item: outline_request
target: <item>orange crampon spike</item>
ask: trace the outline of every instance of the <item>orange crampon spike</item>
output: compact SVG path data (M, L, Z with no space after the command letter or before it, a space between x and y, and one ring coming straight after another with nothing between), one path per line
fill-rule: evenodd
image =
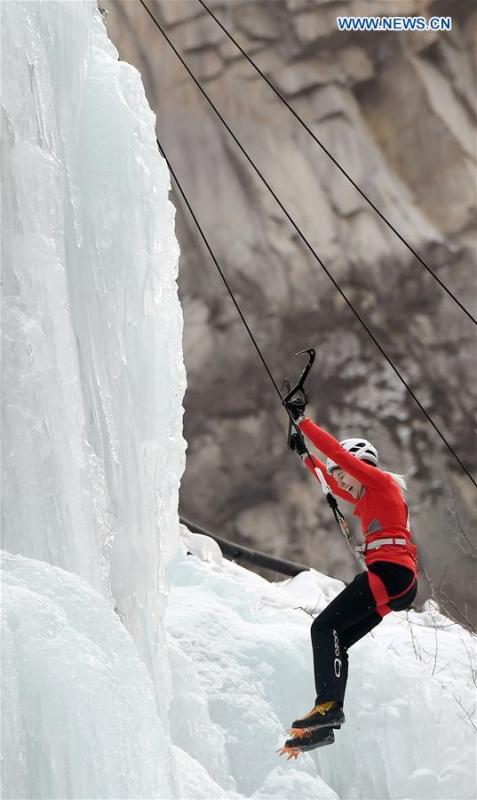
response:
M287 760L293 759L297 759L301 752L300 748L294 747L288 747L284 746L278 750L279 756L287 755Z
M305 737L309 730L308 728L292 728L287 732L289 733L291 738L296 738L300 739Z

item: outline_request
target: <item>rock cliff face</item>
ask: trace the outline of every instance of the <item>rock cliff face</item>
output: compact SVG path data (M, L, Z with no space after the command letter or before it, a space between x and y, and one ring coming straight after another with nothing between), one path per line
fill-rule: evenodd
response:
M158 134L277 381L298 375L303 363L293 354L307 346L318 348L317 363L309 384L312 416L337 436L365 435L377 444L384 467L409 475L409 500L423 567L437 586L449 612L476 620L471 587L476 565L477 546L471 541L477 493L385 359L239 151L139 3L117 2L104 2L110 34L122 57L140 68L151 104L158 112ZM477 29L475 4L466 0L387 0L386 4L365 1L297 0L210 2L211 8L351 176L475 316L475 256L476 66L471 45ZM149 1L149 5L301 230L462 460L475 471L475 327L324 154L196 0ZM185 207L178 216L177 231L182 250L180 288L185 318L184 342L188 379L184 422L189 456L181 496L182 514L230 538L349 579L356 567L319 492L293 455L285 452L286 419L265 372ZM454 18L451 33L338 33L337 14L445 14Z

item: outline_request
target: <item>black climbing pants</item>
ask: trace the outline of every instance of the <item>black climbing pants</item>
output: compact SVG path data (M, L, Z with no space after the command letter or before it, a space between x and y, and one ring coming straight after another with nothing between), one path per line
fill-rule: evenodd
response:
M369 571L358 574L350 584L320 613L311 626L316 692L317 696L316 703L334 700L343 705L348 673L348 648L373 629L390 610L400 611L409 608L417 593L417 583L414 573L405 567L389 562L380 561L370 565Z

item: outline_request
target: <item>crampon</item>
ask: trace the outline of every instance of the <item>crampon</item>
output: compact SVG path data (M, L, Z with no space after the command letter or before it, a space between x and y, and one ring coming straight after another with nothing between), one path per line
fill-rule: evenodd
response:
M289 732L291 738L286 741L284 746L277 751L281 757L283 755L287 756L287 760L293 759L297 759L300 754L309 750L334 743L334 733L332 728L308 729L302 729L292 728Z

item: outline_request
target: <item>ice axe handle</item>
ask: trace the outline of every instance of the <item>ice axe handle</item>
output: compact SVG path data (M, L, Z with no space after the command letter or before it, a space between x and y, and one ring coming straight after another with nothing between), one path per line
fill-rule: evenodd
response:
M287 449L291 449L290 448L292 429L292 422L290 416L288 420L287 443ZM286 378L284 381L284 389L287 393L286 398L284 398L283 403L285 403L285 399L289 397L290 387L290 383Z

